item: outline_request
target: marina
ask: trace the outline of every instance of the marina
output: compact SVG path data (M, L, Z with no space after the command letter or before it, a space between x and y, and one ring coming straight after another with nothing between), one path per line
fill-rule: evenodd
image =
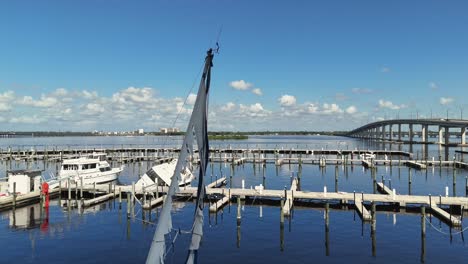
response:
M0 263L144 263L148 264L181 263L189 264L206 263L465 263L468 259L468 245L464 236L468 231L468 121L464 97L466 88L467 4L460 0L449 4L438 1L366 1L362 3L315 1L233 1L199 2L147 1L110 3L106 1L46 1L40 4L35 1L0 3L0 30L7 40L0 43L0 159Z
M457 241L457 233L463 230L468 206L466 172L461 161L432 160L431 156L437 157L436 146L425 160L414 160L415 155L409 155L402 151L397 153L383 152L376 155L373 168L364 168L357 152L351 160L351 154L339 156L338 152L320 153L321 148L305 150L283 154L263 151L256 147L255 159L252 152L234 151L234 153L212 152L208 169L209 174L206 191L206 217L213 228L231 218L234 222L234 230L239 229L240 238L233 237L234 242L243 248L249 235L246 231L260 212L262 221L275 222L283 227L283 241L279 233L279 252L292 250L287 246L295 240L288 229L306 231L298 225L299 219L308 210L328 214L328 234L337 228L333 218L351 214L351 220L340 220L347 226L354 221L353 214L362 223L363 233L367 230L375 235L385 231L381 227L372 231L375 226L387 225L383 215L390 214L402 220L409 216L421 218L423 209L427 233L436 232L430 225L437 224L437 229L451 235L453 241ZM159 162L168 162L172 159L169 151L166 157L156 155L154 160L127 163L109 160L111 166L127 165L118 181L107 184L71 184L69 189L64 183L60 192L56 190L50 193L52 211L62 210L65 217L70 214L70 220L95 208L112 207L122 218L122 224L115 224L128 231L129 239L143 235L137 231L142 226L151 231L165 197L168 187L135 187L134 192L132 186L144 172ZM58 160L5 160L0 163L5 168L22 168L27 166L56 172ZM196 187L190 186L180 187L175 203L190 208L196 196ZM27 207L41 205L40 193L34 193L34 198L28 197L26 203L18 202L15 211L15 221L22 221L20 211ZM429 186L421 180L430 175L429 180L438 182L439 172L452 181ZM3 200L0 210L13 216L12 200ZM425 169L410 166L407 161L428 164ZM297 137L302 140L301 145L310 140L315 141L317 137ZM320 165L320 158L327 160L325 166ZM446 195L444 186L450 186L450 192ZM375 153L375 146L364 147ZM197 164L196 154L193 163L196 172ZM108 213L96 211L95 216ZM277 164L276 159L283 159L281 165ZM182 221L179 225L189 228ZM55 218L49 216L49 224ZM421 229L421 223L413 228ZM177 254L169 257L178 259ZM376 248L376 256L381 256ZM129 173L135 175L127 178ZM109 224L114 221L108 218ZM328 251L331 246L328 240ZM42 221L39 216L37 223ZM360 236L360 230L355 235Z

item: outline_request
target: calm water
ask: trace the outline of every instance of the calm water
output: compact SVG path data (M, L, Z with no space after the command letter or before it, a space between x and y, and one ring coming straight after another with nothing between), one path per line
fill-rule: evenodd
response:
M279 207L269 205L253 200L242 206L242 222L239 228L236 222L237 205L233 204L215 215L209 215L206 208L203 244L199 254L199 263L311 263L341 263L349 260L365 263L414 263L423 260L429 263L453 262L464 263L468 257L468 248L459 230L451 230L433 216L432 223L426 222L426 237L424 242L421 237L421 216L415 212L397 213L382 210L377 213L376 233L372 236L370 224L362 224L354 210L330 210L328 233L325 227L324 208L295 207L293 218L286 221L282 231L279 222ZM17 209L14 228L12 212L0 212L0 263L65 263L95 263L99 262L138 263L144 262L155 230L154 225L143 223L140 207L136 208L136 219L127 220L125 202L120 210L118 202L108 202L86 210L82 213L76 210L68 211L56 202L41 217L38 205ZM349 167L329 166L321 170L317 165L284 165L278 168L272 164L265 167L246 163L233 169L228 165L216 163L209 167L208 182L222 175L227 177L229 186L240 187L243 179L247 188L263 183L269 189L282 189L290 184L291 176L301 176L301 190L322 191L325 185L329 191L360 192L373 193L372 174L360 166ZM465 196L465 179L468 175L468 171L449 168L438 168L418 171L402 167L379 167L375 176L378 181L383 177L401 194L445 194L445 186L449 186L449 195ZM408 145L385 145L337 137L310 136L306 137L258 136L245 141L227 142L211 142L214 148L228 145L253 148L260 147L351 149L375 149L380 148L410 150ZM122 145L158 146L176 145L180 140L176 138L165 139L153 137L88 137L84 138L42 138L0 139L0 147L16 146L40 148L55 146L71 147L106 147ZM188 230L191 225L194 207L193 203L180 201L174 208L173 221L175 229ZM166 263L180 263L185 260L189 235L180 235L168 254ZM137 180L150 164L144 162L128 165L119 180L126 185ZM45 168L47 172L55 173L56 165L39 162L27 164L1 162L0 170L4 174L7 168ZM413 152L437 157L445 154L445 150L431 144L426 150L420 145L413 145ZM152 221L156 220L159 212L156 208L151 214ZM335 186L335 174L339 176ZM448 153L453 156L454 148ZM407 183L410 176L413 183ZM464 220L464 228L468 222Z

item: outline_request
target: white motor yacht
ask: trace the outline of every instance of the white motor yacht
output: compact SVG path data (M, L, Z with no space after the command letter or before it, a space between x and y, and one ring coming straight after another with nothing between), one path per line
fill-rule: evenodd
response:
M73 183L81 184L81 177L83 180L83 184L104 183L116 180L120 172L123 171L123 166L118 168L112 168L107 161L105 153L92 153L92 154L74 159L64 160L58 175L58 179L65 179L69 178Z

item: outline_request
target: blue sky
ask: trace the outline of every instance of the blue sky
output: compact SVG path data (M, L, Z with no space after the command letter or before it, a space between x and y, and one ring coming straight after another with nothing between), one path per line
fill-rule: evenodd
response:
M338 130L351 129L367 122L387 118L419 116L445 116L447 109L453 118L460 118L460 108L468 118L468 103L462 98L468 89L468 1L195 1L0 1L0 120L3 130L131 130L141 127L151 131L172 125L178 112L182 114L175 126L183 128L189 114L193 95L184 106L183 101L198 78L205 50L214 44L222 26L220 55L215 56L210 104L210 130Z

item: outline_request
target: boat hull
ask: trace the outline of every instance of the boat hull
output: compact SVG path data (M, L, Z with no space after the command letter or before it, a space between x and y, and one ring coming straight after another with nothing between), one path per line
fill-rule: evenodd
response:
M95 184L100 184L110 182L117 180L118 176L118 174L123 170L120 168L115 168L111 170L103 172L83 173L75 176L73 175L67 176L69 175L60 175L59 178L63 179L69 177L70 179L70 183L74 185L76 184L81 185L81 177L83 180L83 185L87 185L97 183ZM66 180L65 183L65 187L67 183L67 181Z

